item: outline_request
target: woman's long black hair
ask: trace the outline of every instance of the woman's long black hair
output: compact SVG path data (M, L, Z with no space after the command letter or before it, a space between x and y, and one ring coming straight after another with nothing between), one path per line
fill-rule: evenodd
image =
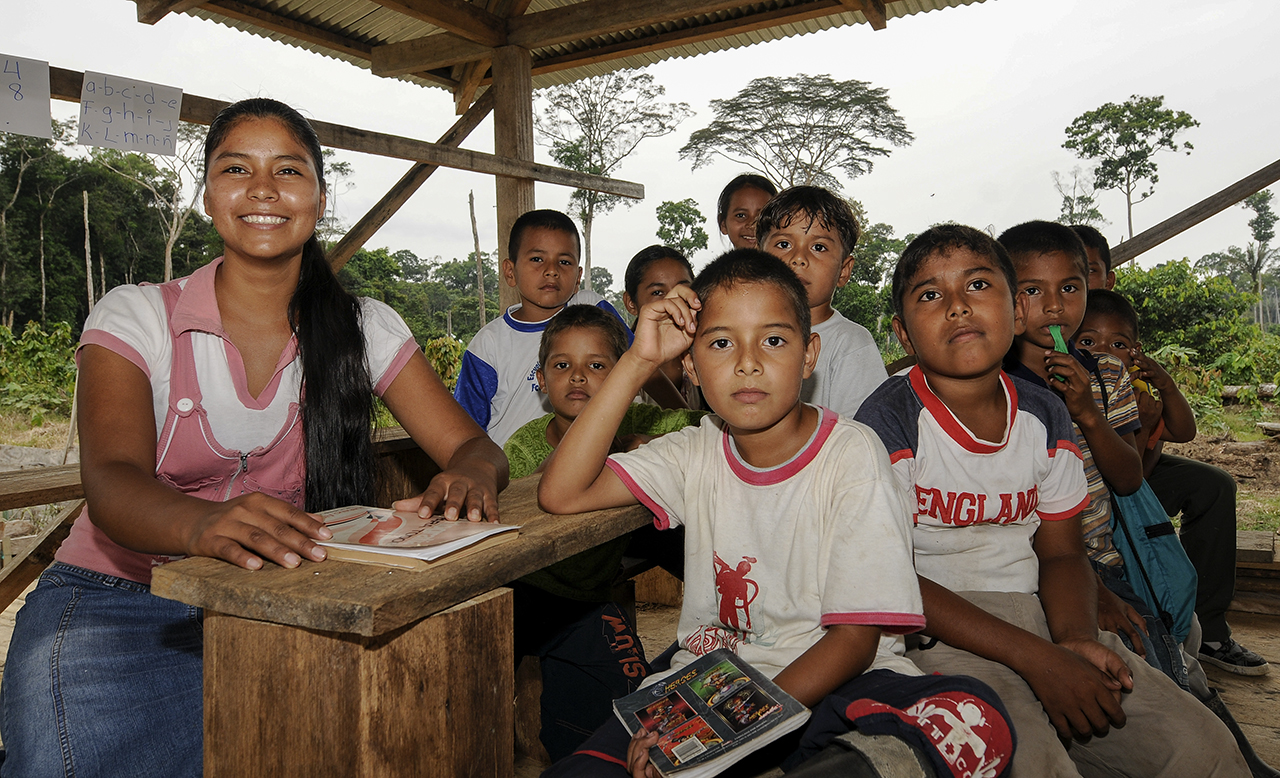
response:
M374 498L374 454L370 431L374 411L372 382L367 366L359 302L340 285L314 233L304 246L299 279L287 312L297 340L302 367L301 415L304 433L306 510L315 511L353 504L371 505ZM232 104L220 112L211 123L205 144L204 157L206 176L212 154L236 124L246 119L275 119L310 153L322 191L325 187L322 152L315 131L301 114L281 102L264 98L254 98Z

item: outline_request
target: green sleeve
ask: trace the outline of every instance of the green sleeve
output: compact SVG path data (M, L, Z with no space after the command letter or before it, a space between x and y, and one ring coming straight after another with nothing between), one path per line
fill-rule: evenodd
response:
M552 416L550 414L526 424L517 430L508 440L504 446L504 451L508 459L511 479L521 478L533 472L554 451L546 439L546 431Z
M627 411L619 428L618 435L642 434L654 436L663 435L690 426L697 425L708 412L685 409L665 409L655 405L635 403Z

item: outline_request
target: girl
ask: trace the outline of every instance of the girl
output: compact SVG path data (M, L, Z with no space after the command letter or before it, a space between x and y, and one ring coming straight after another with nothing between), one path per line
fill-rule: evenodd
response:
M188 277L156 287L119 286L102 299L86 323L79 350L82 481L88 505L18 616L0 695L0 729L7 751L0 775L200 775L202 771L201 611L149 594L152 567L185 556L211 556L255 571L269 561L290 568L326 557L316 542L332 535L310 512L372 500L374 455L370 438L373 393L378 393L419 445L443 468L424 494L396 507L472 520L497 519L497 494L507 481L506 458L453 400L427 363L401 318L382 303L352 298L338 283L313 232L326 204L321 151L314 130L295 110L273 100L250 99L225 108L211 124L205 147L205 209L225 244L225 255Z
M637 317L642 306L655 299L664 297L675 285L692 285L693 273L689 260L680 252L666 246L654 245L641 250L630 261L624 275L623 301L627 310L633 317ZM675 359L660 368L687 403L687 408L701 409L701 396L697 387L685 376L682 359Z
M758 215L770 198L777 193L777 189L768 179L756 174L741 174L730 181L721 192L718 202L717 220L721 233L727 236L734 249L758 247L755 226Z

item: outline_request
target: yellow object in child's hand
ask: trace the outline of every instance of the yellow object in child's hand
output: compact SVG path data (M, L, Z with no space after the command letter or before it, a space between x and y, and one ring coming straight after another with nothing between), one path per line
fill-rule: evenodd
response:
M1140 372L1140 368L1135 365L1128 367L1128 371L1131 376L1131 383L1138 390L1154 396L1154 393L1149 383L1137 377Z

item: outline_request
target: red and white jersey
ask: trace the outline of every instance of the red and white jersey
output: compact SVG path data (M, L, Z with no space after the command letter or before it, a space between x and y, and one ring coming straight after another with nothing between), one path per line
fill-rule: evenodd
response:
M824 408L813 436L792 459L774 468L757 469L743 461L718 416L706 416L699 425L657 438L634 451L609 457L608 464L641 502L655 512L657 527L685 526L685 595L677 634L681 647L671 666L680 667L715 648L728 647L772 678L822 637L824 627L836 624L871 625L884 630L873 666L915 676L921 673L905 656L900 635L924 627L921 599L912 561L907 509L894 483L887 456L871 430Z
M1068 519L1086 507L1089 501L1082 459L1065 405L1050 391L1000 373L1008 416L1003 440L992 442L981 440L962 424L930 388L924 375L916 366L904 376L892 376L862 406L856 418L876 430L888 450L896 480L907 496L914 519L915 564L919 574L953 591L996 591L1037 593L1040 568L1031 543L1040 522Z

